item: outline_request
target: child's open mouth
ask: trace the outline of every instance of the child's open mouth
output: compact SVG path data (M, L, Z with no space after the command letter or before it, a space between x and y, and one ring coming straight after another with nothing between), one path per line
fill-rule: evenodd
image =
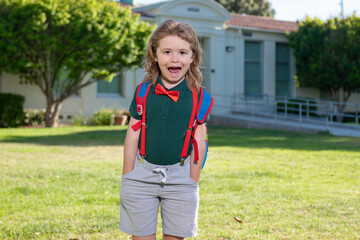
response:
M170 73L175 74L179 73L180 72L182 68L180 67L169 67L168 70Z

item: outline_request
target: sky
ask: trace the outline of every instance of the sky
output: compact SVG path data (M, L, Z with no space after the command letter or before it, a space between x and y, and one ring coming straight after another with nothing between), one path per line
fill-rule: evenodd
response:
M341 0L268 0L271 4L272 8L276 10L275 19L279 20L292 21L303 20L307 16L312 18L316 17L321 19L325 21L326 20L333 17L340 16L341 10ZM343 0L344 15L347 16L352 15L356 11L357 16L360 16L360 0ZM146 4L160 2L163 0L136 0L136 3L141 3Z

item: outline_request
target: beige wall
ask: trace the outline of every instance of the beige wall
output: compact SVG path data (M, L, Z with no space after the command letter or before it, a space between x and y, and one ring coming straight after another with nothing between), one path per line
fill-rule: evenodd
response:
M311 98L320 99L320 94L318 90L316 89L309 88L297 87L295 91L295 97L302 98Z
M307 98L320 99L320 91L316 89L299 87L297 88L296 89L296 93L295 97L302 98ZM352 93L352 94L348 100L348 102L347 100L348 105L345 109L345 111L351 112L356 111L360 111L360 94L358 93ZM357 104L358 106L355 105Z
M63 118L66 123L68 115L76 116L81 113L85 116L92 116L97 109L104 108L121 108L128 109L134 90L134 76L135 76L134 72L129 72L127 79L124 83L123 87L125 88L125 96L114 96L110 97L102 96L98 96L97 91L97 84L95 83L80 90L80 96L72 96L64 101L60 113L63 117ZM12 93L23 95L25 98L24 108L39 109L45 109L46 105L46 100L43 94L37 86L28 84L20 84L20 80L18 75L15 75L6 73L2 75L0 85L1 92Z
M19 75L15 75L6 73L3 73L1 83L0 81L1 86L0 88L2 93L11 93L23 95L25 98L24 108L42 109L45 108L46 100L39 88L33 85L27 84L20 84L20 80Z

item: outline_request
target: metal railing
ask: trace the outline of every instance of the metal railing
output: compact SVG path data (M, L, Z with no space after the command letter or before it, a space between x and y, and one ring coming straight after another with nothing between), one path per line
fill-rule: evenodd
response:
M233 113L243 113L260 116L271 117L277 119L286 119L301 122L310 122L330 125L334 125L350 127L360 127L359 121L360 119L360 104L355 103L328 101L300 98L277 97L261 94L263 95L255 95L247 96L243 94L233 95L232 96L217 94L213 94L215 101L215 108L220 108L227 109ZM344 107L345 112L340 111L340 107ZM346 120L346 122L339 122L335 120Z

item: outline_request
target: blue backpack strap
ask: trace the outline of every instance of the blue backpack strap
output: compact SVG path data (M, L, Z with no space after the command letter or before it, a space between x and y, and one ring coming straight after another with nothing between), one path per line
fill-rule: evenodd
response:
M205 165L206 159L207 159L208 147L208 141L207 128L206 130L206 134L205 149L206 147L204 159L202 166L202 170Z
M139 84L138 90L136 94L136 95L137 113L141 116L143 111L144 105L144 98L148 89L150 86L150 81L148 81L144 83Z
M140 88L137 96L140 97L144 97L146 93L147 89L150 85L150 81L146 81L148 82L142 83L140 84L139 88Z
M201 89L200 91L201 97L200 95L200 100L197 115L197 120L199 124L204 123L208 116L212 108L214 99L213 98L210 94L205 91L206 90Z

